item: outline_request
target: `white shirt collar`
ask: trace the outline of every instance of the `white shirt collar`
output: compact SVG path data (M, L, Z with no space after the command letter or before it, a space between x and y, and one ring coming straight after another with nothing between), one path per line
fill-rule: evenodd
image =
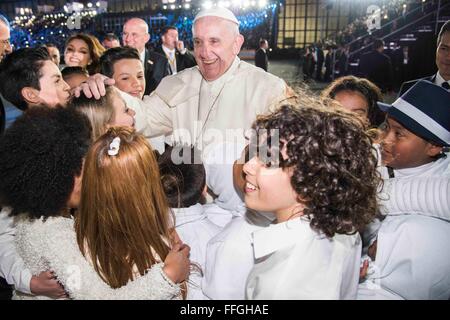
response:
M145 56L146 50L144 49L140 54L140 59L145 69Z
M272 224L265 228L257 231L253 233L254 257L258 259L284 248L298 243L305 242L309 238L314 237L319 235L311 229L309 220L305 217L300 217L276 224Z
M450 86L450 81L445 81L445 79L440 75L439 70L436 75L435 84L439 86L440 86L445 82L449 83Z
M166 47L163 44L162 47L163 50L169 57L174 56L175 52L175 49L170 49Z
M202 205L200 204L196 204L187 208L172 208L173 211L175 215L175 226L177 227L184 224L199 220L202 220L207 218L207 216Z

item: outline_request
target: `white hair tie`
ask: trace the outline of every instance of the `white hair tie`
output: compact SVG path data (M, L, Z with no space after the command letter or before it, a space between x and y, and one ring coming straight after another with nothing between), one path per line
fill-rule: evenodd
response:
M113 156L117 155L120 147L120 143L121 141L119 137L117 137L113 139L109 146L108 155Z

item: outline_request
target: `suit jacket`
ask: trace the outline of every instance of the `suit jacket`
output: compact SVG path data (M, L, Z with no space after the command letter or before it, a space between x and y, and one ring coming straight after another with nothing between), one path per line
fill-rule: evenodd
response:
M268 58L267 54L263 49L259 48L255 53L255 66L259 67L266 71L268 70Z
M187 50L186 50L185 54L181 54L178 50L175 50L175 55L177 72L179 72L187 68L188 68L192 67L196 65L196 61L194 55ZM167 56L162 48L162 46L158 46L154 51L164 56ZM170 74L172 74L171 70L169 65Z
M145 58L144 71L146 80L145 95L149 95L153 91L154 91L159 84L162 78L170 74L170 67L168 61L166 57L157 53L146 49L145 54Z
M418 79L411 80L403 83L399 91L398 96L399 97L402 95L413 86L417 82L421 80L424 80L429 81L434 83L434 82L436 78L436 74L431 76Z
M5 129L5 124L6 120L5 116L6 112L5 108L4 108L2 100L0 98L0 136L2 135Z
M378 86L383 92L390 90L392 90L393 80L393 71L392 67L391 60L388 56L375 50L374 50L361 56L359 66L359 71L360 75L368 79Z

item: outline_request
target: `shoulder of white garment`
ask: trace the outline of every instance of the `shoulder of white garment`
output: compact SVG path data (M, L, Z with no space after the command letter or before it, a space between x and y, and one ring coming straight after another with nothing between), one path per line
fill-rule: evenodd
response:
M360 240L359 235L348 235L336 234L332 239L328 238L323 234L319 233L311 228L310 221L306 218L300 217L281 223L273 224L268 227L253 233L253 241L255 254L255 258L257 259L292 245L302 245L307 244L309 240L320 241L331 241L336 244L340 243L345 247L351 248L352 247L359 244Z
M183 70L174 75L164 77L156 89L153 94L158 96L170 107L174 107L186 101L195 96L198 96L202 77L199 71L197 66Z

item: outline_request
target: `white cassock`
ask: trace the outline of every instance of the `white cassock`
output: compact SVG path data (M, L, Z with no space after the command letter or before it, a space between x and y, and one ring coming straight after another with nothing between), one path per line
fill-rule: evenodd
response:
M266 113L276 108L281 101L285 100L288 96L286 83L281 79L254 66L241 60L237 56L229 69L219 79L212 81L204 80L197 66L182 71L174 75L165 77L154 92L149 96L145 96L142 102L138 100L141 108L134 108L136 112L136 129L151 137L172 134L174 141L189 144L196 144L199 149L203 149L210 144L220 141L243 140L245 130L250 128L257 115Z
M395 216L389 216L382 222L378 235L376 259L373 264L374 273L363 283L358 286L358 299L365 300L394 299L412 299L416 300L441 299L446 300L450 299L450 252L449 248L450 238L450 223L440 219L418 215L399 215Z
M253 241L256 263L248 277L246 288L246 298L252 300L269 300L280 299L293 300L326 299L355 299L359 278L359 268L361 253L361 240L359 234L349 235L337 234L331 239L319 234L311 229L309 221L305 218L300 217L281 223L273 224L266 228L253 233Z

